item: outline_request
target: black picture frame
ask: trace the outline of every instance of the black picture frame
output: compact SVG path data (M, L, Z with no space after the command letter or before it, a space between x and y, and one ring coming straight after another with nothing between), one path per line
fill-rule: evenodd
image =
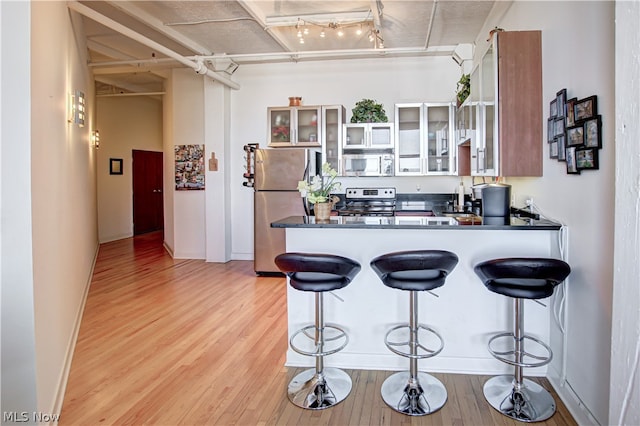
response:
M576 147L567 147L565 153L566 151L566 164L567 174L580 174L580 170L577 168L576 157Z
M556 117L554 120L554 137L565 134L566 130L565 123L565 118L563 117Z
M582 146L584 143L584 126L581 124L566 129L566 143L567 147L571 147Z
M557 98L554 98L550 103L550 118L554 118L557 117L557 111L558 113L557 104Z
M566 109L567 89L565 88L556 93L556 110L557 114L555 114L559 117L566 117Z
M556 138L555 140L550 143L549 146L549 157L552 159L557 159L558 157L558 143Z
M548 118L547 138L548 143L550 143L554 140L555 136L555 125L554 127L555 119L553 118Z
M574 119L576 124L580 121L593 117L597 115L597 97L598 96L594 95L577 101L574 105Z
M574 98L567 100L566 105L567 116L566 117L566 126L569 127L573 127L576 123L575 124L574 113L574 108L576 101L577 103L577 98L574 97Z
M579 148L575 150L576 166L578 171L587 169L596 170L599 168L598 148L590 147L588 148Z
M601 116L597 115L595 117L585 120L583 124L584 128L584 146L589 148L593 148L602 149L602 134L601 129L602 125Z
M109 171L110 175L123 175L123 159L111 158L110 157L109 164Z
M558 155L557 157L558 161L566 161L566 138L564 134L556 137L557 148L558 150Z

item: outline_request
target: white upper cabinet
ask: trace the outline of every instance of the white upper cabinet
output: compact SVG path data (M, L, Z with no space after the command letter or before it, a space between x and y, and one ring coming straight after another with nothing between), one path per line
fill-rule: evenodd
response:
M345 108L341 105L333 105L329 106L322 106L322 153L323 163L329 163L341 176L343 172L341 166L343 130L343 126L345 118Z
M393 123L349 123L344 125L344 134L343 149L394 149Z
M299 106L297 107L272 107L268 108L268 134L269 140L268 145L271 147L320 147L322 139L321 128L321 120L322 106Z
M395 150L396 160L396 175L449 175L454 173L455 157L451 148L454 134L453 127L454 114L453 103L412 103L408 104L395 104L396 146Z

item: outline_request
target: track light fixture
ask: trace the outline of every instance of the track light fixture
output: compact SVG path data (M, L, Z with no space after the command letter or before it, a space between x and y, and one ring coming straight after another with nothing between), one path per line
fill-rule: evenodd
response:
M282 27L294 27L296 35L300 44L304 44L307 36L313 36L314 30L319 28L319 32L315 32L320 38L326 38L330 30L335 30L334 34L341 38L352 34L357 37L367 33L369 34L369 40L374 44L374 48L383 48L384 46L380 31L375 25L372 10L362 12L351 12L327 14L306 15L298 16L289 16L267 17L265 21L267 23L265 28Z

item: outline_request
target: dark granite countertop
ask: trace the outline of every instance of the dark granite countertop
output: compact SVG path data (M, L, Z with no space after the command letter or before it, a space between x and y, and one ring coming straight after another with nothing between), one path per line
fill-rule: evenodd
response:
M561 224L544 219L538 220L513 216L505 218L483 218L476 216L453 217L443 216L427 216L414 215L410 216L377 217L373 216L332 216L328 222L316 222L315 217L311 216L291 216L274 222L270 225L275 228L326 228L349 229L424 229L435 230L439 229L478 230L557 230L561 229Z

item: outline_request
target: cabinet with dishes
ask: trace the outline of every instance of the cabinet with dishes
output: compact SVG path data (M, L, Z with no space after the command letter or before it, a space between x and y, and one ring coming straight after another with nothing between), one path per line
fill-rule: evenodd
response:
M321 123L320 119L322 111L322 106L298 106L296 107L271 107L267 108L268 118L268 135L269 139L268 144L269 147L321 147Z
M454 134L453 125L455 112L453 102L443 103L412 103L395 105L395 148L396 168L395 172L396 176L435 175L449 175L454 173L455 159L455 151L451 150Z
M459 175L486 176L542 176L542 81L541 58L541 31L499 31L494 33L491 42L471 74L471 94L457 111L456 128L457 151L458 155L457 170Z

